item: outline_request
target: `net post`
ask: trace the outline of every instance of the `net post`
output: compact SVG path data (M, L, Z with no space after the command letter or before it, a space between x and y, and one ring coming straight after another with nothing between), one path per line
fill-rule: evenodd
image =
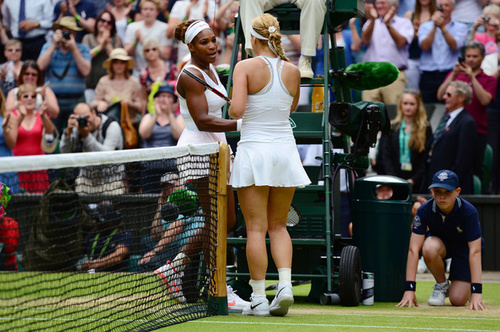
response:
M216 270L214 275L215 283L215 290L209 301L209 305L213 314L220 315L228 315L226 277L227 233L227 175L229 166L229 148L227 143L220 142L219 147L219 156L217 166L217 182L216 187L217 199L217 237L216 260Z

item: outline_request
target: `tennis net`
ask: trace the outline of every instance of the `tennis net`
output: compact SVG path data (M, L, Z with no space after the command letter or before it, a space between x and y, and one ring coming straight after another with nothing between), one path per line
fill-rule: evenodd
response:
M177 147L3 158L0 179L11 188L12 196L6 208L5 227L0 228L1 259L0 324L8 330L150 330L208 316L227 312L227 301L225 297L225 198L227 145L215 143Z

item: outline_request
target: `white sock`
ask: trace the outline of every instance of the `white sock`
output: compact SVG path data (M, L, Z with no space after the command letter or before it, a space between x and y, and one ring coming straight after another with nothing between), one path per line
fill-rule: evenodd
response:
M253 280L252 278L251 283L253 291L253 296L265 296L265 279L261 280Z
M184 259L187 259L189 262L189 259L184 253L180 252L174 259L171 264L172 264L172 266L178 273L182 272L185 269L186 263L184 263Z
M279 270L278 268L279 278L279 282L282 283L284 282L291 283L291 268L280 268Z
M438 283L438 285L443 286L449 285L448 284L448 280L446 280L446 281L442 283Z

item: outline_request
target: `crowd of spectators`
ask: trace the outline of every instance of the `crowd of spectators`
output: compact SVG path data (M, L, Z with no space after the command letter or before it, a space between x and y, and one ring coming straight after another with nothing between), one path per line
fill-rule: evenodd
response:
M72 134L68 127L71 122L75 138L78 124L70 118L78 104L86 103L98 117L111 106L119 102L127 104L131 122L136 126L140 147L174 145L184 125L179 110L175 87L178 73L190 54L186 45L175 40L173 31L179 22L195 19L207 20L217 36L220 56L217 65L222 68L228 68L234 40L234 19L239 9L243 11L251 3L227 0L2 0L1 4L0 45L0 80L5 102L2 112L4 136L16 125L21 133L26 126L14 116L19 113L19 86L32 85L36 91L35 111L44 107L43 113L54 126L54 140L63 142ZM403 176L413 182L415 193L425 189L432 160L433 134L429 134L432 120L422 113L429 104L443 104L448 83L456 80L468 82L472 89L471 104L463 107L475 120L478 138L474 144L473 174L482 177L481 166L486 144L492 147L494 154L494 170L498 169L500 108L496 100L497 80L499 74L500 0L371 0L366 2L364 18L351 19L341 34L337 33L337 44L346 47L347 64L363 61L392 62L401 71L398 79L388 87L366 91L354 97L369 101L379 101L395 105L398 112L393 121L393 136L381 139L378 160L385 158L376 168L379 173ZM315 20L318 24L303 33L314 36L301 45L300 36L285 36L283 42L286 55L301 69L304 78L321 73L323 45L320 37L314 57L310 43L316 41L322 20ZM485 193L500 193L500 174L492 173L492 187L482 188ZM320 1L316 10L302 8L304 15L320 15L325 9ZM299 104L310 104L310 91L303 87ZM152 84L161 80L162 93L151 92ZM251 9L261 11L277 5L275 1L264 1L263 8ZM20 150L14 146L3 146L0 151ZM300 1L286 1L301 7ZM58 145L54 153L65 152ZM163 138L162 129L171 134ZM45 135L38 135L41 141L45 141Z

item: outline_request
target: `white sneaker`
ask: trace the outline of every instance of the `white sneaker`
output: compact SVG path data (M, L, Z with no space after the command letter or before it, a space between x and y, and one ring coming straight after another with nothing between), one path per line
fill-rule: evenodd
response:
M291 283L280 283L277 291L275 297L272 302L269 309L270 314L274 316L285 316L288 312L289 308L294 302L292 287Z
M245 307L242 312L243 315L264 316L268 316L270 315L269 308L269 303L266 297L267 296L254 296L252 293L251 300L251 301L248 306Z
M448 281L445 285L442 285L437 283L435 284L433 292L430 297L428 301L428 304L432 306L443 306L444 304L445 299L448 295L449 283L448 285Z
M174 300L180 303L185 303L186 299L183 294L182 289L182 282L183 272L177 272L173 267L170 261L167 261L167 263L156 270L154 272L158 281L162 287L168 291L172 296Z
M427 267L424 259L423 256L419 259L417 272L420 273L426 273L428 272L428 268Z
M250 305L250 302L244 300L237 295L235 290L229 285L227 285L227 294L228 308L230 312L235 312L233 311L241 312L242 310Z
M302 56L299 58L298 67L299 69L301 74L301 78L309 78L309 79L314 77L314 73L311 66L311 61L310 57Z

